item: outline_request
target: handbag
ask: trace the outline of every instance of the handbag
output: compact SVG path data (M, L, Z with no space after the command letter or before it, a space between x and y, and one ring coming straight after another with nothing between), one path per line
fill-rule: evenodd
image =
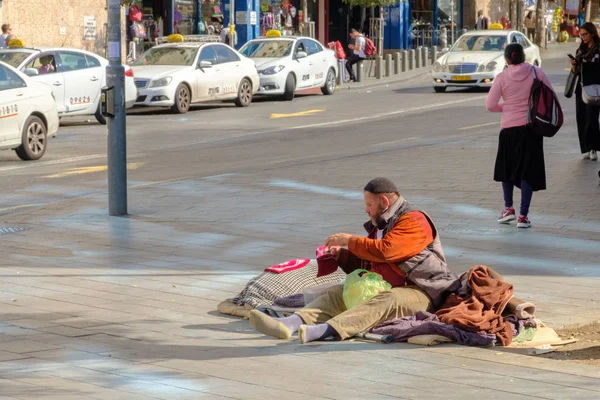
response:
M581 68L581 74L580 78L582 89L582 99L585 104L596 106L600 106L600 84L592 84L584 85L584 68Z
M578 75L574 72L570 71L568 76L567 79L565 86L564 94L566 98L571 98L575 90Z
M138 6L134 4L130 7L129 12L129 17L130 21L135 22L140 22L142 19L142 13Z

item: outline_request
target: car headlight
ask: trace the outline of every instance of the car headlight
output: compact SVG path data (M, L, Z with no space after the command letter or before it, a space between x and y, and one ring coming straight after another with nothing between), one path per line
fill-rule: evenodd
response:
M281 65L277 65L279 66L272 66L265 69L260 72L264 75L271 75L279 73L279 72L285 68L285 66Z
M496 61L492 61L486 65L486 70L489 72L491 72L495 70L497 66L497 62Z
M155 87L160 87L169 85L172 80L172 78L170 77L165 77L155 80L151 81L150 85L149 86L150 88Z
M432 68L433 71L437 73L441 71L442 69L442 67L440 63L436 61L433 65Z
M479 72L483 72L485 69L485 65L481 64L480 66L479 64L478 71Z
M448 65L444 64L442 66L442 70L443 72L447 72L448 70Z

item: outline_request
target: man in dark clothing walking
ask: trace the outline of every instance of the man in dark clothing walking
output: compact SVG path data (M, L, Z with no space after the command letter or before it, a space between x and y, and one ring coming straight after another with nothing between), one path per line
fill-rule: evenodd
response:
M357 68L360 68L360 62L366 59L365 50L366 45L366 41L363 35L359 33L356 29L352 29L350 33L350 37L354 40L354 44L350 44L349 47L353 52L350 56L346 62L346 68L348 72L351 81L355 82L357 80L353 70L353 66L358 63L359 64Z

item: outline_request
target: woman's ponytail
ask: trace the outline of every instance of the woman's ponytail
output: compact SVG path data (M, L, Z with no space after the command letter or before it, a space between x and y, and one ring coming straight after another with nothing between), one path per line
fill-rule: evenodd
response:
M510 65L516 65L525 62L525 53L523 48L520 44L516 43L512 43L506 46L504 54L505 58L509 61Z

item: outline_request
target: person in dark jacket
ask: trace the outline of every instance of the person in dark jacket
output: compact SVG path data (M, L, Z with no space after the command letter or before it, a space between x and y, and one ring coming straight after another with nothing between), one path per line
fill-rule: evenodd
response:
M576 84L575 96L576 98L576 117L580 148L583 158L594 161L598 159L597 152L600 151L600 125L599 121L600 113L600 106L586 104L583 100L581 82L585 85L600 84L600 38L596 26L590 22L585 22L580 29L581 44L576 53L575 60L571 60L572 67L572 71L579 74L579 80Z
M380 274L392 287L391 291L382 292L363 304L347 309L343 297L344 285L337 285L327 290L318 298L291 316L284 318L272 318L257 310L250 312L250 322L259 332L281 339L288 339L297 330L302 343L325 339L333 336L343 340L354 336L391 319L414 315L420 311L433 311L442 304L447 294L461 289L460 278L448 270L437 230L431 219L404 199L390 180L385 178L374 178L364 188L365 209L371 220L364 224L369 236L363 237L339 232L328 237L325 244L327 252L337 258L339 267L349 274L358 269L365 269Z

